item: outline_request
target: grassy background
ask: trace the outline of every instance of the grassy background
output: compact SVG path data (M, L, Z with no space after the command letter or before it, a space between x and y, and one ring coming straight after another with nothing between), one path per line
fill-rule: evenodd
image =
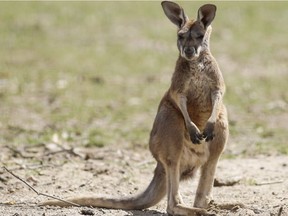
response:
M0 2L0 118L0 146L9 145L19 146L53 142L57 140L72 146L101 147L114 144L118 148L132 148L139 149L146 148L150 131L159 101L170 84L170 80L177 56L175 28L164 15L159 2ZM288 121L288 95L287 90L288 70L288 42L287 38L288 2L216 2L218 9L211 41L211 49L223 72L227 87L225 101L229 110L231 135L226 153L226 157L245 156L260 154L288 153L287 137ZM202 2L181 2L187 14L193 18Z

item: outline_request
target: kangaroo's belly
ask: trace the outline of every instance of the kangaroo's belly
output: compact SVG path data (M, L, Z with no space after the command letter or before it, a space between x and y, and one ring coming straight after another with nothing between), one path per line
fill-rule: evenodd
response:
M181 159L180 162L180 167L181 179L184 180L188 178L194 177L197 171L208 159L209 155L209 150L208 145L205 141L201 141L204 142L200 145L196 145L191 143L191 141L187 139L184 143L184 146Z

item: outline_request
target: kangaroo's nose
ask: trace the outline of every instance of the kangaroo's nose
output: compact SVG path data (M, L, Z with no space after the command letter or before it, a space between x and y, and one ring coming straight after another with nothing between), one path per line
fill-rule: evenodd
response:
M191 56L195 54L195 48L193 47L186 47L185 46L184 51L186 55L191 55Z

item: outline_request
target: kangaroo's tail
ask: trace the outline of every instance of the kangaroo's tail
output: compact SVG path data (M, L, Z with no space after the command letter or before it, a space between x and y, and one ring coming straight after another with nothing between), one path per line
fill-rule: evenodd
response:
M106 208L117 209L132 210L143 209L148 208L156 204L165 196L166 192L166 179L164 170L161 164L159 162L155 170L154 176L151 182L145 191L138 195L139 196L118 199L112 198L99 198L91 196L92 197L77 197L66 200L68 201L77 204L81 206L88 206ZM68 203L56 200L49 200L40 204L41 205L51 205L64 207L74 205Z

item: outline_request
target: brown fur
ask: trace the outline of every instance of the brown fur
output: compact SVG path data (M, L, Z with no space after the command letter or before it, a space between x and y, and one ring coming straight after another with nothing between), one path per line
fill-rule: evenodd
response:
M216 9L215 5L204 5L199 9L197 21L189 20L180 6L172 2L162 2L162 6L167 17L178 26L178 39L177 43L180 54L177 61L170 88L161 100L150 136L149 148L157 163L153 180L143 193L135 197L124 199L110 199L90 197L77 197L68 200L84 206L90 206L121 209L140 209L147 208L158 203L167 193L168 197L167 212L173 215L195 215L200 214L209 215L206 211L211 197L214 175L219 157L225 146L228 136L228 125L226 109L222 102L225 89L224 81L220 70L209 49L209 40L212 29L210 25L214 18ZM199 168L201 173L193 208L185 207L178 191L180 181L194 176ZM58 201L47 201L42 205L51 205L66 206L69 204Z

